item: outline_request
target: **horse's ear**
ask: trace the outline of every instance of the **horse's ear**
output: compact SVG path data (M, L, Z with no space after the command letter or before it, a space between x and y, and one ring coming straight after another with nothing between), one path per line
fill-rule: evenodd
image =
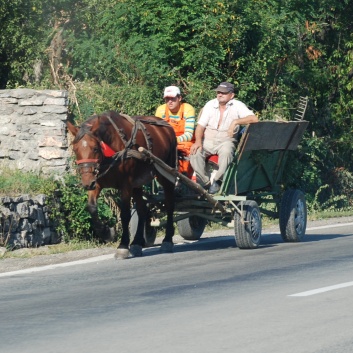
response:
M67 126L69 131L70 131L75 137L79 129L71 123L68 120L67 122Z

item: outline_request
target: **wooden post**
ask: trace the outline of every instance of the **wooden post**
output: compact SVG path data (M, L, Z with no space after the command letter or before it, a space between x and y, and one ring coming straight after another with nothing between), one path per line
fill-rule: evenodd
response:
M203 188L198 184L189 179L189 178L182 174L176 169L169 166L160 159L152 154L151 152L142 147L139 147L138 151L151 160L151 161L176 178L178 178L191 189L203 196L207 199L207 201L222 212L226 212L225 211L221 203L215 199Z

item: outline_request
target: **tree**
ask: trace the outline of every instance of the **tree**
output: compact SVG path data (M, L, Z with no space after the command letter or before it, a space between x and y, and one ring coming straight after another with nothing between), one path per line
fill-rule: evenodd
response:
M46 38L45 34L42 1L38 0L27 1L25 0L13 0L0 3L0 87L4 88L6 85L13 86L18 84L22 84L27 81L34 81L39 82L42 75L42 60L44 49L43 41L37 41L41 37Z
M329 182L328 177L333 170L346 170L350 173L353 168L351 134L353 129L352 122L353 33L352 26L353 8L348 0L265 0L216 2L212 0L172 0L162 3L155 0L30 0L14 0L0 5L0 83L2 87L33 84L69 89L73 103L72 112L79 121L96 111L114 109L130 114L153 114L162 97L163 87L172 84L180 85L184 97L198 109L215 94L212 90L221 81L227 80L235 83L238 89L237 96L247 103L265 119L280 115L285 118L291 118L291 108L295 107L300 96L310 96L310 108L306 117L310 122L308 133L304 140L301 161L305 165L292 180L297 181L301 178L311 192Z

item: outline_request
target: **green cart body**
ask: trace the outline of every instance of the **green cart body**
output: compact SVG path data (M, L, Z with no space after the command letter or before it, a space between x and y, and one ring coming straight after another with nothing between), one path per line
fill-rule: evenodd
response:
M222 193L239 195L246 194L250 191L265 190L278 193L289 150L296 150L308 123L307 121L283 122L263 121L256 124L249 125L246 129L242 137L236 152L234 160L226 172L223 184Z

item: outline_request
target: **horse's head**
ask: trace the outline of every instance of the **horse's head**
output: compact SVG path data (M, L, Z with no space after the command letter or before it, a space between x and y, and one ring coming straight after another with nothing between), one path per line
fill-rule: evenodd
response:
M80 128L76 127L68 121L67 123L68 129L75 137L72 143L74 152L76 156L76 162L78 166L78 170L81 176L81 182L83 187L88 190L94 190L96 187L97 176L99 172L99 166L102 161L103 156L99 138L94 133L97 127L95 121L87 121L82 124Z

